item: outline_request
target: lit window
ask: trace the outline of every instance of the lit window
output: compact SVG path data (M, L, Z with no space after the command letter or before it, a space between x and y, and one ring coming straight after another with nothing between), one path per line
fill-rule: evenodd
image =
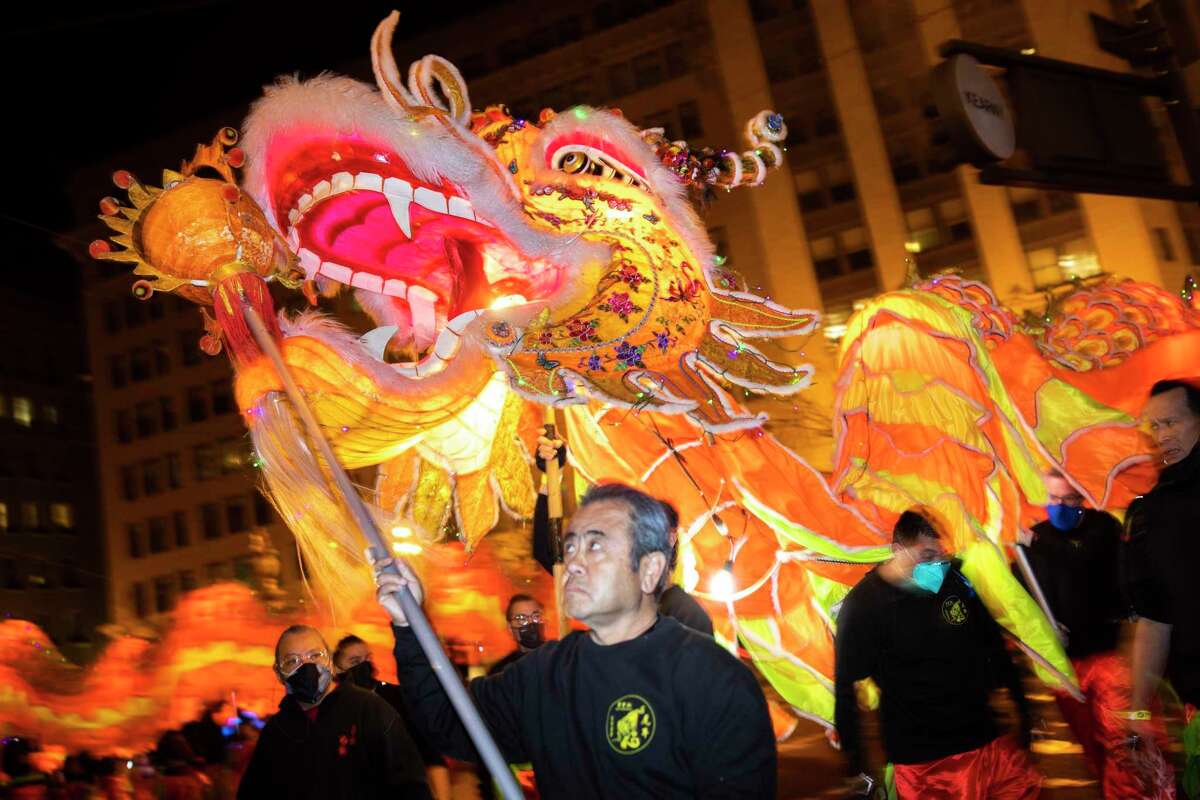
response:
M23 528L27 530L34 530L40 527L40 517L39 508L37 503L28 501L21 503L21 523Z
M9 528L9 520L8 503L0 501L0 532L6 532Z
M33 404L29 397L14 397L12 403L14 421L25 427L31 427L33 418Z
M1065 279L1084 278L1099 274L1102 270L1099 261L1088 240L1084 238L1080 238L1069 241L1059 247L1059 254L1057 262Z
M73 512L72 506L67 503L58 502L50 504L50 521L55 528L61 530L72 530L74 527Z
M922 252L938 247L941 243L941 236L936 224L932 208L920 208L905 213L906 222L909 232L909 237L905 247L911 252Z
M1052 247L1031 250L1026 253L1030 271L1034 284L1038 288L1057 285L1062 282L1062 272L1059 266L1057 251Z

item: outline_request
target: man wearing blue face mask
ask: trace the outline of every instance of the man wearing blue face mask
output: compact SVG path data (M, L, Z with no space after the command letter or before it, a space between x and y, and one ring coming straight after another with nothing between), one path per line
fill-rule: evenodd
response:
M1024 800L1038 796L1041 779L1028 757L1030 711L1017 671L1006 650L1000 629L945 550L944 542L928 509L911 509L900 516L893 530L892 559L869 572L847 595L837 616L835 676L835 721L853 787L862 794L870 794L873 782L861 738L855 683L870 677L881 690L880 713L884 750L893 765L897 796L903 800L982 800L989 798ZM1020 723L1019 737L1002 737L989 699L993 688L1005 685L1017 707Z
M1023 546L1029 564L1059 628L1060 637L1071 660L1086 702L1080 703L1064 693L1056 693L1057 706L1084 750L1084 755L1107 800L1132 797L1165 800L1174 797L1174 780L1170 769L1154 741L1139 742L1132 749L1122 716L1131 703L1132 682L1129 665L1117 651L1120 621L1130 615L1118 584L1121 525L1112 515L1093 509L1084 509L1084 497L1056 470L1044 476L1049 498L1047 520L1033 527L1031 543Z

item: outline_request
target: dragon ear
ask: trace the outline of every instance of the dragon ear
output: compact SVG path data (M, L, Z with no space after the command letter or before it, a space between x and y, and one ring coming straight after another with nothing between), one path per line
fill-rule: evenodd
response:
M427 55L410 65L407 87L396 64L391 45L400 12L394 11L377 26L372 39L372 64L375 77L386 101L396 110L406 115L421 110L436 109L446 113L455 121L464 127L470 124L471 106L465 81L455 66L441 56Z

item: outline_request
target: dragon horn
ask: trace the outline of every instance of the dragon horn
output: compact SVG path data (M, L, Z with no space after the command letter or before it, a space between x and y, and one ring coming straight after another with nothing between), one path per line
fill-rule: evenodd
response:
M399 12L394 10L377 26L372 38L371 49L373 72L385 99L394 109L408 115L420 104L406 88L395 61L391 46L393 35L399 19Z
M740 153L729 151L725 153L724 164L714 183L718 186L730 189L742 186L758 186L764 182L768 169L778 167L783 161L782 151L776 143L786 140L787 129L782 116L774 111L763 110L749 120L745 128L745 136L752 149Z

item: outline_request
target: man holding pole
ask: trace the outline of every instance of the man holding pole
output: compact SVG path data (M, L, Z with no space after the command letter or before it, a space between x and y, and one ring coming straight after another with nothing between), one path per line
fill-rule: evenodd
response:
M1048 519L1033 527L1031 543L1019 546L1018 559L1024 558L1033 580L1018 571L1017 578L1040 595L1058 629L1086 700L1081 703L1062 692L1056 692L1056 704L1084 751L1089 767L1100 781L1104 798L1174 798L1174 783L1171 770L1153 741L1138 741L1131 744L1122 715L1129 709L1132 685L1129 665L1117 652L1120 621L1128 615L1119 587L1118 575L1121 528L1117 520L1105 512L1083 508L1084 497L1056 470L1044 476L1049 498Z
M763 693L750 670L715 642L659 615L656 601L668 583L673 541L670 515L662 503L632 487L612 484L596 486L583 497L563 536L565 612L590 628L544 645L493 677L474 680L469 691L507 760L532 762L541 796L570 798L643 797L767 798L775 795L776 757L773 733ZM397 667L417 722L442 750L453 757L474 758L474 749L392 594L405 586L418 598L424 596L420 581L407 565L397 561L400 576L382 570L393 560L376 562L379 600L394 621Z

